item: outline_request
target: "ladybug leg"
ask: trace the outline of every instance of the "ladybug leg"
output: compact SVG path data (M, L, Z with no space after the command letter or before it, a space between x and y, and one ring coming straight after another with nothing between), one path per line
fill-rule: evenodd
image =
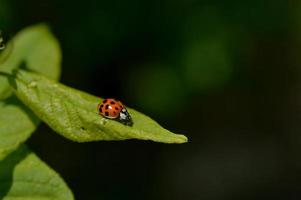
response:
M100 121L100 122L103 126L107 121L107 119L106 118L102 118Z

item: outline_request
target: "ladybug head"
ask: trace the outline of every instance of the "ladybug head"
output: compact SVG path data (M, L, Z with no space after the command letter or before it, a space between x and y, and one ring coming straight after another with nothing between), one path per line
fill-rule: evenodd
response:
M124 108L120 111L120 112L118 120L122 123L126 125L131 126L133 125L133 122L131 117L127 110Z

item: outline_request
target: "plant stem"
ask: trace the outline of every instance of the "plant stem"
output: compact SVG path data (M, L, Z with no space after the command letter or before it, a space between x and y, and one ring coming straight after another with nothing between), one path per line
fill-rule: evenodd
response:
M13 77L13 75L9 73L0 71L0 76Z

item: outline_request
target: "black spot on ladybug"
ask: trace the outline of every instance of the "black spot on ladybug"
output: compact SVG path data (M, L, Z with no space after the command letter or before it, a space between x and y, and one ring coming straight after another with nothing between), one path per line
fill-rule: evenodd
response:
M113 101L111 101L110 104L113 105L116 103Z
M115 110L114 112L113 112L115 116L116 114Z
M102 108L103 108L104 105L99 106Z
M121 109L124 107L120 106L119 105L120 109Z
M105 107L106 111L109 107L108 103Z
M114 109L118 111L120 109L118 107L114 107L116 108Z
M106 111L105 114L105 116L109 116L109 112Z
M107 102L107 99L106 99L102 102L105 103Z

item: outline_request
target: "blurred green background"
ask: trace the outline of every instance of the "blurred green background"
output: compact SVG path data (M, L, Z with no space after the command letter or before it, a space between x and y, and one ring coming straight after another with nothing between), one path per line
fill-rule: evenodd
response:
M184 133L191 139L189 143L181 145L168 145L144 141L104 142L80 144L71 142L52 132L46 125L42 125L29 141L30 147L65 179L79 200L141 200L163 200L168 199L177 200L290 199L301 199L301 28L301 1L249 0L242 1L234 0L225 1L193 0L127 0L104 1L98 0L75 1L67 0L0 0L0 27L6 34L13 35L22 28L40 22L47 22L60 41L63 51L63 62L62 83L102 97L116 97L126 104L152 117L165 127L177 133Z

